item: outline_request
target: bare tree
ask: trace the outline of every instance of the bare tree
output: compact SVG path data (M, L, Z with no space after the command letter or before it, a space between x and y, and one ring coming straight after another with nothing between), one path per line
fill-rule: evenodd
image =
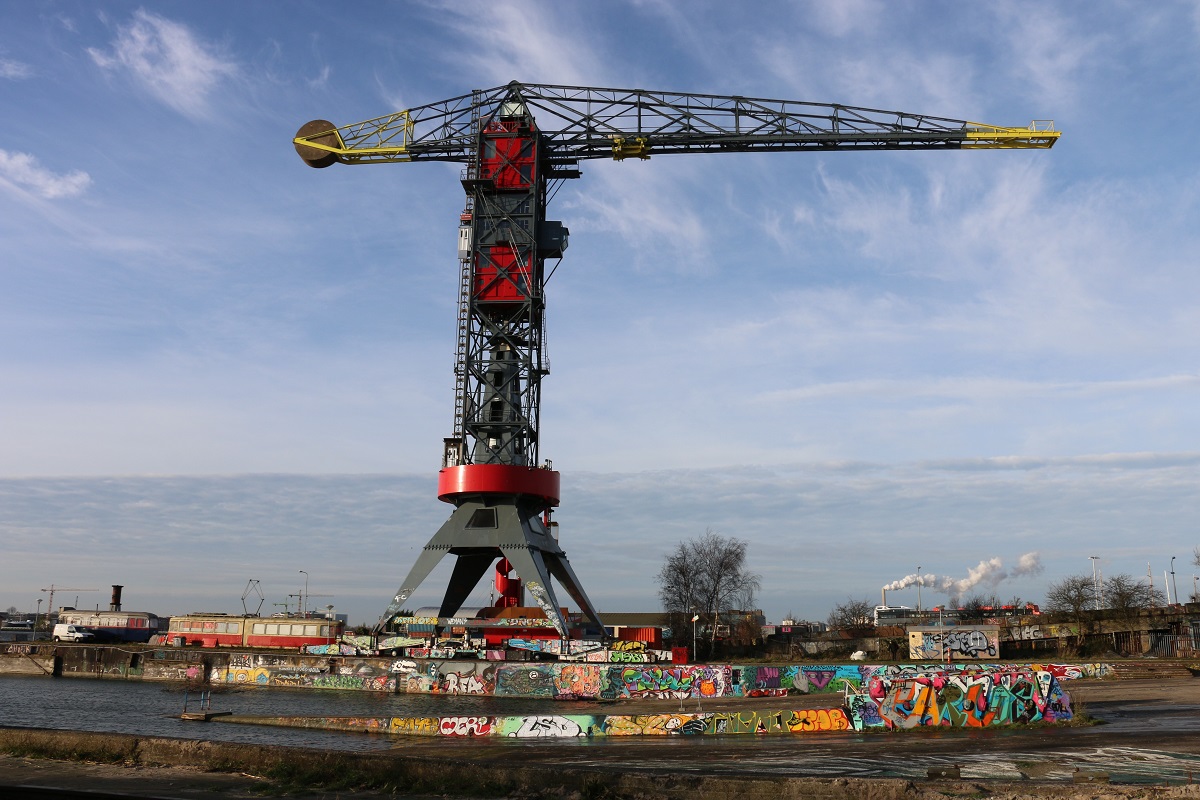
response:
M1119 574L1104 580L1103 584L1105 604L1109 611L1111 617L1125 625L1128 629L1132 629L1142 609L1150 608L1159 604L1160 596L1147 582L1135 578L1127 574Z
M827 623L831 629L859 629L873 626L874 622L873 617L874 608L869 600L848 598L846 602L834 606L829 615Z
M755 594L761 587L760 576L747 570L746 563L747 542L733 537L725 537L709 529L700 538L682 542L667 557L658 575L659 595L664 608L673 618L672 628L678 632L679 626L676 622L697 615L709 623L709 640L715 641L719 615L736 607L744 609L753 602Z
M1091 618L1089 610L1095 607L1097 600L1095 583L1092 576L1082 575L1073 575L1051 584L1046 593L1046 610L1052 613L1061 614L1077 625L1077 642L1082 640L1082 636L1090 626Z

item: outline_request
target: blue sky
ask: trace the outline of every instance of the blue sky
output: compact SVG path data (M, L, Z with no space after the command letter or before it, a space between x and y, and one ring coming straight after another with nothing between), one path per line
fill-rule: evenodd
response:
M841 3L364 2L351 14L316 3L12 3L0 34L0 563L0 607L31 608L48 585L96 588L80 604L106 603L109 583L126 584L126 608L236 611L247 579L260 579L271 605L300 590L306 570L315 602L372 622L449 509L433 496L442 438L451 432L457 217L463 201L457 166L429 163L307 169L289 140L312 117L348 123L512 81L743 95L875 107L1007 125L1052 118L1064 136L1052 151L681 156L589 164L555 196L550 213L571 228L570 249L548 288L550 376L544 381L541 452L563 472L562 541L586 588L603 611L656 608L654 574L674 544L709 529L748 540L766 614L821 619L846 596L875 600L881 587L916 571L1038 601L1049 581L1092 569L1161 577L1173 555L1181 593L1191 591L1200 481L1200 281L1198 247L1200 7L1195 3ZM436 575L413 600L433 604L440 585ZM1034 551L1043 570L1021 571L1020 557ZM912 588L889 599L914 604Z

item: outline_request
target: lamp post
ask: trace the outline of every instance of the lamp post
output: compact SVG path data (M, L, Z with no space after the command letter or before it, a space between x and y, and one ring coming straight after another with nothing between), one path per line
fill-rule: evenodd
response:
M692 659L693 663L698 662L697 637L697 623L699 619L699 615L693 608L693 615L692 619L693 627L693 638Z
M39 629L40 617L40 608L44 598L37 598L37 612L35 618L34 627L35 631Z
M300 573L305 575L305 585L304 592L301 597L302 612L300 616L306 616L306 599L308 592L308 573L304 570L299 570Z
M922 567L918 564L917 571L917 578L918 598L917 611L919 615L921 611L921 593L922 583L920 574Z
M1172 556L1170 562L1170 571L1172 583L1172 587L1175 598L1175 603L1178 604L1179 600L1174 568L1174 561L1176 557Z
M1098 570L1097 567L1098 556L1089 556L1093 566L1093 576L1095 599L1095 607L1098 611L1100 607L1101 599L1101 593Z

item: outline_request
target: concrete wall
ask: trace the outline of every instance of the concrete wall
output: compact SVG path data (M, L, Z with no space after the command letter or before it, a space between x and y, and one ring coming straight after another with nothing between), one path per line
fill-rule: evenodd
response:
M1069 697L1051 671L1023 668L995 667L974 671L935 669L894 675L876 674L859 691L848 691L842 704L820 709L788 709L634 715L620 714L417 717L226 717L218 719L227 722L444 737L569 738L583 737L756 734L806 734L854 730L930 727L989 728L1028 723L1069 721L1073 717Z
M245 653L172 648L131 648L107 646L9 644L0 644L0 674L48 674L57 670L62 676L197 682L267 687L273 686L433 694L497 695L511 697L573 699L698 699L728 697L784 697L795 694L859 692L878 683L939 671L948 674L1004 669L1048 673L1058 681L1082 677L1100 677L1110 672L1106 664L1024 664L1017 666L984 665L964 662L947 665L853 665L622 664L581 662L514 662L300 655L295 653Z

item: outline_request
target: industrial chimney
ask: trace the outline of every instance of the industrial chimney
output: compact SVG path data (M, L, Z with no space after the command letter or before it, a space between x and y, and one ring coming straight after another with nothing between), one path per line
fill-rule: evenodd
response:
M110 603L110 611L115 612L119 612L121 609L121 595L123 587L122 585L112 585L112 593Z

